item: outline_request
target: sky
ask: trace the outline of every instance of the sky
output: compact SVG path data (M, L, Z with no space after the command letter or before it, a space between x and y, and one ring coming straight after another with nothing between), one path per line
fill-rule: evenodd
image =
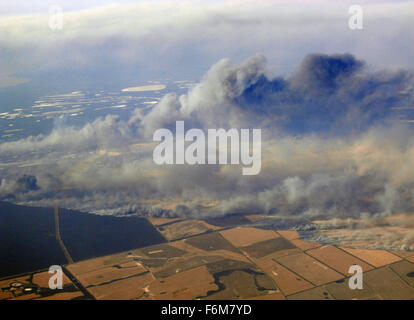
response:
M56 2L63 9L63 28L56 31L49 27L49 2L16 2L11 6L0 2L0 112L44 94L91 90L119 90L155 79L195 80L198 84L183 95L168 91L152 108L134 110L128 119L121 119L115 114L97 118L81 127L65 126L57 122L51 133L0 143L0 198L14 202L38 205L58 204L64 207L104 214L126 214L193 217L222 215L228 213L269 213L291 218L379 218L403 212L414 212L414 144L412 123L414 106L414 54L413 3L406 1L232 1L132 2ZM152 134L156 129L172 127L177 120L182 120L191 128L262 128L262 172L254 177L241 176L239 167L220 165L192 166L157 166L152 159ZM348 25L350 5L359 4L363 10L363 30L351 30ZM38 165L30 167L14 167L9 159L20 160L29 157L35 158ZM404 120L395 110L407 110ZM107 151L120 156L109 157ZM412 236L407 241L414 245Z
M32 82L32 86L50 90L72 87L76 89L117 86L136 81L160 77L178 77L199 79L212 64L222 58L228 58L240 62L257 53L265 54L273 73L289 74L307 53L342 53L349 52L369 62L372 67L396 67L413 68L413 33L410 28L414 12L412 2L396 1L360 1L364 11L364 30L349 30L348 25L350 2L346 1L179 1L175 2L159 1L119 1L115 2L97 1L62 1L51 4L45 1L2 1L0 5L0 68L2 76L0 87L12 86L24 82ZM63 10L63 27L60 31L49 28L49 9L56 5Z

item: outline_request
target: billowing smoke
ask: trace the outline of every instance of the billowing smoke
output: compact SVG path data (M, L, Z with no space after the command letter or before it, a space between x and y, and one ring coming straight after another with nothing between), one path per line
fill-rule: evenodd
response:
M285 219L374 218L385 217L402 212L414 212L414 140L413 129L402 122L397 111L414 107L413 74L403 70L372 70L362 61L349 54L326 55L312 54L307 56L290 76L270 78L265 58L257 54L238 66L226 59L218 61L207 73L199 84L183 95L167 94L152 109L137 109L126 122L114 116L97 119L79 129L71 127L57 128L46 136L30 137L17 141L0 144L0 161L9 164L1 170L0 198L28 204L47 205L58 202L60 206L103 214L134 214L146 216L170 216L201 217L234 213L270 213ZM262 170L258 176L242 176L238 165L173 165L157 166L152 159L152 152L155 145L152 141L153 132L160 128L174 128L176 120L184 120L187 128L262 128Z
M39 190L36 177L32 175L27 175L25 174L14 181L10 181L10 182L5 179L0 180L0 192L5 198L16 199L14 195L19 194L27 195L27 193L33 192Z

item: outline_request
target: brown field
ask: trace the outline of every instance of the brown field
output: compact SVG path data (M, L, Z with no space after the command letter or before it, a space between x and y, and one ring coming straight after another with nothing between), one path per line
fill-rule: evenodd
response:
M256 265L251 262L244 262L228 259L223 259L207 264L207 267L211 274L219 274L224 272L227 273L230 271L241 270L245 270L249 269L251 271L258 273L261 271Z
M357 258L348 254L342 250L332 246L323 246L318 248L306 251L308 254L327 265L333 269L341 273L346 276L350 275L348 272L350 266L355 265L360 265L364 272L368 271L373 269L373 267L364 262Z
M32 300L36 299L40 297L40 295L34 294L28 294L24 295L16 297L11 298L8 300Z
M97 270L84 274L78 276L78 280L86 287L93 285L97 285L112 281L118 279L129 277L135 275L137 275L146 271L146 269L140 265L137 265L136 262L134 267L118 268L113 267L109 267Z
M33 275L33 280L31 281L35 284L36 284L41 287L48 287L49 279L53 275L48 272L47 271L45 272L37 273ZM62 280L63 285L67 284L71 284L71 282L64 273L63 276L63 282Z
M168 240L171 241L187 237L204 233L214 229L209 225L203 221L197 220L186 220L184 221L180 221L170 224L163 226L159 226L158 229L163 236Z
M44 272L36 273L0 281L0 300L8 299L13 300L23 300L42 299L59 300L63 299L65 300L83 297L83 293L79 291L67 277L64 273L63 276L62 282L63 286L63 290L57 289L53 290L49 289L49 280L52 275L46 271ZM20 286L12 290L8 290L11 284L16 282L21 284ZM24 291L24 288L31 288L31 291Z
M26 275L28 276L24 276L12 278L0 281L0 288L5 287L9 285L13 282L17 281L18 282L25 283L29 283L28 281L30 277L30 275Z
M402 260L397 256L392 254L384 250L368 250L358 249L344 248L344 250L360 259L365 261L370 264L376 267L380 267L395 262Z
M124 300L139 299L145 294L144 287L154 279L151 273L146 273L146 274L138 276L125 279L118 280L108 284L89 287L88 290L96 299L109 300Z
M248 256L256 258L261 258L269 255L273 253L282 251L287 250L296 249L296 247L290 242L284 238L279 237L277 238L271 239L259 242L254 243L254 244L242 247L240 249L245 252Z
M11 293L7 292L0 291L0 300L3 300L8 299L13 297L13 295Z
M222 260L222 257L214 255L210 256L192 256L185 259L180 259L166 264L163 268L155 269L151 270L156 278L165 278L175 274L205 265L209 263L217 261Z
M179 218L154 218L150 217L146 219L153 225L156 226L162 225L168 223L170 223L181 219Z
M298 239L295 239L290 241L292 243L297 247L304 251L311 249L320 247L321 245L320 243L314 242L310 242Z
M340 280L323 286L323 288L331 294L335 299L346 300L363 300L375 298L380 297L363 281L363 289L353 290L349 290L349 279Z
M257 242L259 242L280 237L277 233L271 230L264 230L256 228L248 227L239 227L231 229L220 231L220 234L231 243L235 246L239 247L251 245Z
M277 289L272 282L268 283L266 287L269 290L263 291L259 291L255 283L254 277L250 274L246 272L237 270L231 273L220 278L220 282L225 286L224 290L213 294L206 299L243 299L265 295L272 293L278 290Z
M173 275L165 279L157 279L151 282L145 290L149 297L153 299L194 299L200 296L206 295L208 291L217 289L217 287L214 283L214 279L205 266L201 266L196 268ZM197 281L193 280L197 279Z
M414 256L414 252L412 251L398 251L394 250L389 252L391 252L391 253L396 255L402 258L408 258L412 256Z
M371 288L376 292L384 299L413 300L414 298L414 289L405 282L394 272L387 266L379 269L373 270L364 274L364 280L368 285Z
M213 232L195 237L192 237L185 240L186 243L194 247L205 251L228 250L228 251L239 252L239 250L237 249L217 232Z
M276 292L264 295L251 298L246 298L246 300L286 300L285 296L279 291L277 292Z
M407 261L400 261L389 266L396 273L406 282L412 287L414 287L414 264L411 263Z
M84 295L80 292L65 292L61 293L58 293L54 295L46 297L36 298L34 299L37 300L70 300L76 298L82 297Z
M281 257L288 256L286 255L299 254L303 252L298 248L294 248L292 249L284 249L276 251L264 257L264 259L271 259L275 260Z
M283 266L293 271L302 277L310 282L315 285L321 285L329 282L338 280L343 278L343 276L335 271L319 262L313 258L303 253L299 254L295 254L282 257L278 258L277 261L279 263Z
M290 300L334 300L334 297L323 287L317 287L312 289L295 294L292 295L287 298Z
M293 230L277 230L277 232L285 238L289 240L299 239L300 237L299 233L297 231Z
M159 218L149 218L150 222L158 227L169 242L78 262L66 267L94 298L99 299L267 299L275 300L292 299L414 299L414 251L369 250L363 247L364 243L361 237L355 243L363 249L348 248L342 245L348 238L341 238L341 245L325 245L300 239L300 234L294 230L265 230L253 227L230 227L236 221L255 221L266 217L260 214L246 217L232 216L228 219L220 218L210 219L209 223L199 220L179 220ZM85 298L65 276L66 291L53 293L47 288L50 275L47 271L34 274L31 282L30 275L0 281L0 299L54 299L59 300ZM364 269L363 290L350 290L349 283L348 268L354 264L360 265ZM43 287L49 291L43 295L28 291L21 295L22 289L11 289L10 284L16 280L34 288ZM350 242L354 231L346 232L341 229L329 229L322 232L347 235ZM378 235L381 229L379 225L367 226ZM351 223L347 220L330 222L336 224ZM390 226L387 231L400 227ZM319 221L320 226L328 223ZM400 221L393 219L392 224Z
M273 279L278 287L279 287L283 294L289 295L306 290L314 287L313 285L301 277L294 273L290 271L275 261L271 259L256 259L255 261L257 265Z
M178 257L182 256L186 254L186 251L178 248L170 244L157 244L159 245L155 245L148 247L139 249L137 253L135 254L140 254L144 255L149 258L163 258L165 259Z
M132 261L128 257L127 253L117 254L113 255L90 259L78 262L67 266L67 269L72 273L78 275L85 273L87 273L101 269L106 268L111 265L118 264L126 263Z
M229 250L223 249L211 250L207 250L207 251L200 248L198 248L190 244L185 240L180 240L169 244L172 245L183 250L187 251L189 255L210 256L219 256L223 258L227 258L235 260L243 261L248 262L248 258L244 255L243 255L241 251L237 250Z
M217 250L210 253L210 254L213 254L221 256L221 257L233 260L235 260L243 262L251 262L249 258L248 258L240 252L235 252L227 250Z
M18 277L0 281L0 299L12 299L14 296L12 292L8 291L4 291L3 288L9 287L13 282L17 282L27 284L31 283L29 282L30 276L28 275L26 276ZM27 299L31 299L28 294L23 296L18 300L24 299L24 297L27 297ZM35 295L36 297L40 297L40 295ZM30 294L31 297L34 294Z
M280 292L277 292L273 293L266 295L257 296L257 297L248 298L245 300L286 300L285 296Z

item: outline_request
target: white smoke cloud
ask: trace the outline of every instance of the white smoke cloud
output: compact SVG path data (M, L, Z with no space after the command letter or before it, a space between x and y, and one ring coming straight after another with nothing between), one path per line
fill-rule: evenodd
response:
M348 7L354 3L347 1L335 2L323 1L307 4L302 1L270 1L262 2L252 1L182 2L150 1L142 3L84 7L85 5L62 4L64 22L62 30L54 31L48 27L49 16L47 5L34 6L33 12L25 9L23 14L0 16L0 48L7 48L0 59L0 69L11 77L18 75L28 79L40 81L36 75L54 71L58 75L65 74L62 80L70 81L72 75L81 73L85 77L91 72L95 81L98 74L115 77L112 81L122 81L122 77L116 73L121 69L125 78L129 70L147 80L153 73L198 76L212 63L225 56L238 61L260 52L266 55L273 66L272 72L278 69L285 73L291 72L297 60L301 58L304 52L337 52L350 51L373 64L392 67L397 66L413 68L412 57L414 53L412 47L405 45L414 41L411 25L414 12L409 2L380 2L364 3L364 32L352 32L348 27ZM31 8L30 1L21 8Z
M396 102L412 103L412 79L409 73L375 72L364 69L364 64L350 55L310 55L297 71L309 76L299 80L295 76L271 79L266 74L265 59L258 54L238 65L224 59L214 65L199 84L184 95L168 94L148 112L137 110L127 122L113 116L97 119L81 128L59 127L46 136L38 136L0 144L1 162L8 163L7 169L1 171L0 195L2 199L34 205L49 205L57 203L61 206L104 214L136 214L144 216L164 216L207 217L232 213L269 213L296 224L304 220L340 218L375 219L403 212L413 212L414 203L413 182L414 140L411 128L390 119L393 115L389 112ZM237 166L213 165L181 165L157 166L152 160L153 143L151 139L153 130L173 125L176 120L185 120L189 125L204 128L263 127L262 170L258 176L242 176ZM321 120L312 113L316 105L320 110L330 110L335 99L341 100L342 114L332 113L317 126L295 135L289 126L298 114ZM351 119L355 113L365 115L364 120L338 131L326 124L337 122L344 117ZM350 85L355 78L365 90L360 90L356 97ZM386 87L389 100L379 101L383 96L377 93ZM404 100L400 99L400 90L406 91ZM311 77L311 72L318 72L319 78ZM300 92L313 91L305 96Z

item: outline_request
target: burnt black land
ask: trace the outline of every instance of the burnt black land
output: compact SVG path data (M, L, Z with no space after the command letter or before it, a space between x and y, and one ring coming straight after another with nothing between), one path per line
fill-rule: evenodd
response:
M63 265L68 263L56 237L54 209L22 206L0 201L0 278L47 268L54 264ZM99 256L106 255L165 242L161 234L145 219L137 217L124 217L100 216L71 210L59 209L60 235L73 260L77 261Z
M16 205L0 201L0 277L28 272L46 268L55 264L60 265L66 263L65 257L55 236L55 225L53 209L45 208L34 208Z
M149 223L146 219L133 216L131 217L125 217L103 216L78 212L70 210L60 209L59 212L61 237L70 254L74 261L78 261L94 257L101 256L166 242L164 238L156 229L153 225Z

